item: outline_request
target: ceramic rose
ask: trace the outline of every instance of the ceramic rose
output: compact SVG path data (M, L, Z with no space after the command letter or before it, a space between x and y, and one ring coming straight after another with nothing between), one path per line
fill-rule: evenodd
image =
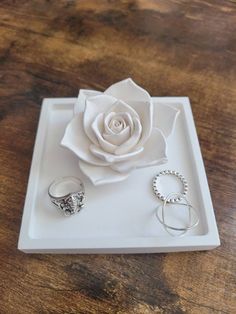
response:
M69 149L78 156L80 169L91 180L94 185L100 185L125 180L134 169L163 164L168 161L166 152L167 146L166 140L172 131L178 114L178 110L166 105L158 103L153 104L152 100L147 91L140 87L129 78L113 85L103 92L87 90L80 90L79 96L74 109L74 117L69 123L65 131L61 144Z

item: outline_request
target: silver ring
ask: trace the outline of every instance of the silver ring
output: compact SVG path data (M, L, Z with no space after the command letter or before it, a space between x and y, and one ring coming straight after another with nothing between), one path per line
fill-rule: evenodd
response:
M187 194L188 189L188 185L186 180L183 175L182 176L179 172L171 170L165 170L160 172L154 177L152 185L154 193L160 200L164 201L167 199L167 203L175 203L180 201L180 197L170 198L168 199L163 195L160 193L157 187L157 182L159 177L165 175L173 175L177 177L181 181L183 185L183 189L181 193L180 194L184 196Z
M81 180L75 177L69 176L67 177L60 177L54 180L50 185L48 189L48 194L52 203L62 212L63 212L65 216L70 216L80 211L84 204L85 193L84 186Z
M158 206L156 209L156 216L159 221L164 227L165 229L170 235L175 236L182 236L188 231L192 229L198 225L199 221L199 216L196 209L191 205L185 196L180 193L170 193L165 199L162 205ZM173 196L178 196L178 198L183 199L184 199L185 203L176 203L179 205L183 205L188 207L189 221L188 225L186 227L180 228L169 225L165 222L165 211L168 200ZM197 218L195 222L192 222L192 212L194 212ZM181 233L177 234L177 235L171 232L170 230L178 231L180 232L181 230ZM161 219L158 214L160 209L162 209L161 215Z

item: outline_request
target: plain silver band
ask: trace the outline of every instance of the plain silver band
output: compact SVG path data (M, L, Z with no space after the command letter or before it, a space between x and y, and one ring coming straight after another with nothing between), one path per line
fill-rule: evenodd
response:
M156 216L159 221L164 227L167 232L172 236L177 236L179 237L184 235L187 231L192 229L198 225L199 221L199 216L197 211L189 202L185 196L180 193L170 193L165 199L162 205L158 206L156 209ZM175 204L187 206L188 207L189 215L189 224L188 226L183 228L179 228L169 225L165 223L165 208L168 202L168 199L172 197L173 195L178 196L180 199L184 199L186 203L177 203ZM193 211L195 214L197 218L195 222L191 224L192 219L191 215L191 211ZM175 234L169 231L169 229L171 230L178 231L182 231L181 233L177 234ZM162 218L161 220L158 214L158 213L161 208L162 210L161 214Z

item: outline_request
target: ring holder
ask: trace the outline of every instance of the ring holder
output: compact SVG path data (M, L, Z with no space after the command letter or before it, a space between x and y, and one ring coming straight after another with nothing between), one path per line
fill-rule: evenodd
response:
M154 193L163 203L156 208L156 216L159 222L162 224L166 231L168 233L172 236L177 236L179 237L185 235L187 231L191 230L198 225L199 221L199 216L197 211L189 202L186 197L188 189L188 185L186 180L183 175L175 171L169 170L164 170L159 173L154 177L152 186ZM171 205L175 204L188 207L188 221L187 226L182 228L170 225L166 223L166 215L165 217L166 208ZM173 192L165 196L160 193L157 186L157 182L159 177L164 175L173 175L179 179L183 183L183 187L181 192ZM193 212L196 217L193 222ZM161 209L161 218L159 213ZM183 199L184 203L180 201ZM172 231L178 232L177 234Z

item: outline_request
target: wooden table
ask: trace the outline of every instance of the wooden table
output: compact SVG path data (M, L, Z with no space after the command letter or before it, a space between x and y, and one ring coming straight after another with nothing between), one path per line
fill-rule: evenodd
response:
M0 7L0 182L0 313L173 313L236 313L236 197L236 1L219 0L99 1L68 1L24 0L20 1L2 0ZM212 251L169 254L83 256L77 255L27 255L17 250L17 243L33 148L42 98L47 97L76 97L80 88L87 88L103 90L111 84L129 76L149 91L151 95L186 96L190 97L211 191L222 244L219 248Z

